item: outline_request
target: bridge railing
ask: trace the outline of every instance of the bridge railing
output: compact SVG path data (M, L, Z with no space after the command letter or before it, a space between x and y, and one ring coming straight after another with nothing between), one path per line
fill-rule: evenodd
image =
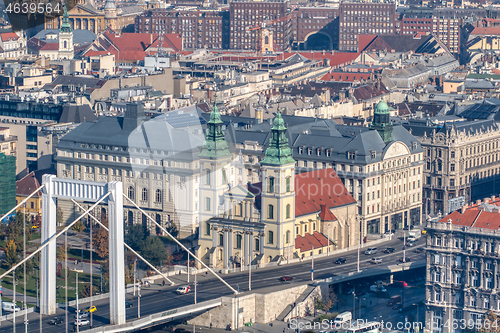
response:
M151 325L166 322L170 319L173 318L194 313L216 307L222 305L222 299L218 297L218 299L202 302L170 310L164 311L131 321L125 324L100 327L84 331L86 333L103 333L124 332L147 327Z

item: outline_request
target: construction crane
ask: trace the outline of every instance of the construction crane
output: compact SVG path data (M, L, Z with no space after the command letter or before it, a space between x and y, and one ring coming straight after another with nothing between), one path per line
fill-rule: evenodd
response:
M257 32L257 54L262 56L262 41L267 36L271 35L270 38L271 42L265 44L271 44L266 51L273 51L273 37L271 31L273 26L281 22L288 21L291 17L291 13L282 17L271 20L264 21L247 27L246 30L247 33ZM272 28L266 28L270 26Z

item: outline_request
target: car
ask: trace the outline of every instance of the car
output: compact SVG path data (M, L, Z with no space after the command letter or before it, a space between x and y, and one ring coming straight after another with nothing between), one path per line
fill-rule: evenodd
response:
M394 310L398 310L402 309L402 305L401 303L397 303L391 308Z
M364 253L366 254L364 255L369 255L376 254L377 252L377 248L373 247L369 247L371 248L367 248Z
M290 281L294 278L293 277L289 276L282 276L281 278L280 276L280 281Z
M77 312L75 316L76 319L81 319L90 317L89 316L89 312L85 312L80 310L80 311Z
M399 257L399 262L404 263L410 262L411 260L410 258L406 257L403 258L402 256L400 259Z
M345 264L346 262L346 258L338 258L335 262L335 264Z
M420 248L418 248L413 251L416 253L421 253L423 250Z
M36 225L34 225L30 227L32 228L30 229L36 229L40 227Z
M125 303L125 307L128 308L133 307L133 303L128 301Z
M89 325L89 323L90 323L88 319L76 319L74 323L72 323L76 326L82 326Z
M177 294L186 294L190 292L190 287L189 285L185 285L183 286L179 286L176 291Z
M189 333L186 329L182 328L176 328L174 332L177 333Z
M88 312L91 313L95 312L97 310L96 307L97 306L91 306L89 307L85 309L84 308L84 312Z
M58 317L56 317L49 321L50 326L51 325L55 325L62 324L64 322L62 318Z
M413 247L415 244L416 243L412 241L408 241L406 244L406 246L411 247Z
M372 258L371 261L372 264L377 264L382 263L382 259L380 258Z
M396 250L394 248L390 247L389 247L385 249L384 252L385 253L392 253Z

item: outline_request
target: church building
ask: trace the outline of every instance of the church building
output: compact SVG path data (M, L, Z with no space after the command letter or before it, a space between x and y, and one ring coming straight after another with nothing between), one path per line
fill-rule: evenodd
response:
M229 180L231 161L238 152L230 152L223 130L223 124L218 108L214 105L207 126L206 138L200 156L200 207L198 256L212 268L227 269L252 265L264 265L317 254L356 245L359 241L360 224L356 218L357 212L356 200L351 196L333 169L318 170L297 174L295 168L296 162L293 158L286 131L285 123L279 111L272 123L270 141L260 165L261 183L232 186Z

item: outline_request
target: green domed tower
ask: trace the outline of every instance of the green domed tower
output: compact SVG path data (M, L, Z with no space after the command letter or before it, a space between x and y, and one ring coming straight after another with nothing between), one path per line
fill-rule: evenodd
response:
M393 126L390 120L390 111L388 106L386 102L380 101L375 108L374 113L373 121L370 128L378 131L381 137L386 144L394 140L392 135L393 131Z

